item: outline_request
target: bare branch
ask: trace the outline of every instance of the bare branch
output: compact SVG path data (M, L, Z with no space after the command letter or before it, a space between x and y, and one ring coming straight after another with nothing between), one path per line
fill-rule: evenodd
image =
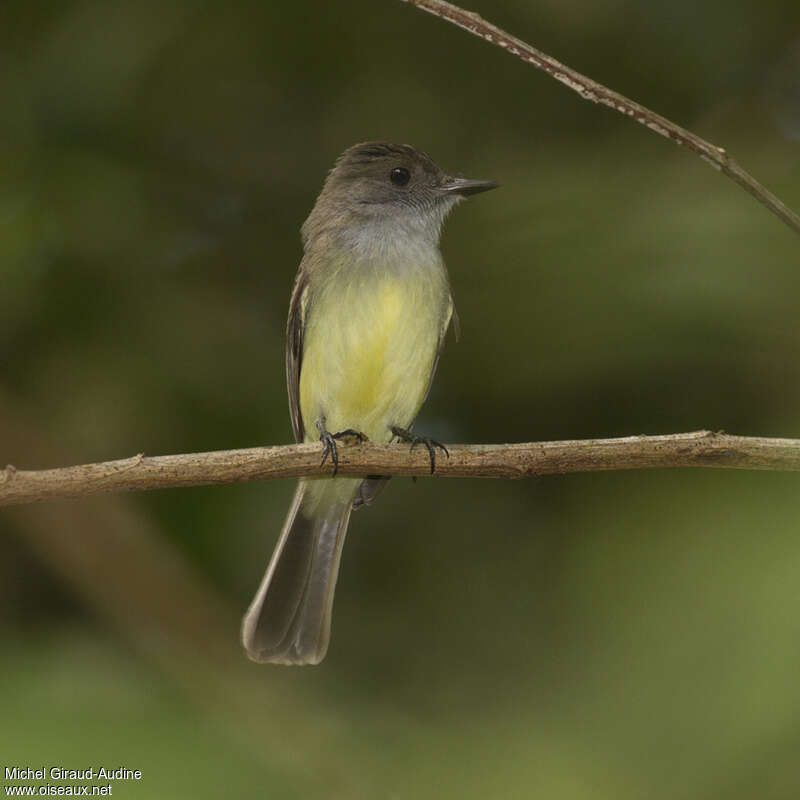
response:
M549 474L664 467L704 467L800 471L800 440L736 436L706 431L668 435L493 445L449 445L450 458L437 458L436 475L449 477L518 478ZM140 454L128 459L37 471L20 470L10 466L0 472L0 506L114 492L240 482L278 478L331 475L331 465L320 466L320 445L303 444L152 457ZM366 443L339 446L339 475L428 475L430 467L425 448L409 449L407 445Z
M744 170L728 154L725 149L714 145L638 103L585 76L485 20L476 13L467 11L444 0L402 0L448 21L504 49L545 72L577 93L584 99L608 106L633 119L658 134L694 152L713 167L729 177L765 206L796 232L800 233L800 217Z

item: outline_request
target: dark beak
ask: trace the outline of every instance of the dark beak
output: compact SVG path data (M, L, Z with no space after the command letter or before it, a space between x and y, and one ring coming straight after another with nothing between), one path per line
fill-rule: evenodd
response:
M496 181L449 177L440 185L440 190L443 194L448 195L454 194L456 195L467 196L490 190L500 186Z

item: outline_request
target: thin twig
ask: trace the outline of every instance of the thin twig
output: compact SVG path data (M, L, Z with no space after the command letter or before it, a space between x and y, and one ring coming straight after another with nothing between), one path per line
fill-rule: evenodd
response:
M669 435L492 445L448 445L450 457L436 459L437 476L485 478L518 478L550 474L663 467L705 467L794 471L800 471L800 440L736 436L705 431ZM37 471L20 470L10 466L0 472L0 506L113 492L240 482L278 478L331 475L332 465L320 466L320 446L314 443L189 454L148 457L141 454L128 459ZM366 443L339 446L339 473L343 475L428 475L431 466L425 448L410 449L407 445Z
M729 177L765 206L796 232L800 233L800 217L735 162L724 148L718 147L636 102L585 76L485 20L476 13L467 11L444 0L402 0L410 4L448 21L504 49L545 72L580 95L584 99L608 106L640 123L656 133L693 151L713 167Z

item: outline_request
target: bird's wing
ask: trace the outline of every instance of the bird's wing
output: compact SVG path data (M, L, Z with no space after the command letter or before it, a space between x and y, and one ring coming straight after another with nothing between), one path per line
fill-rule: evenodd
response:
M444 344L447 332L452 321L456 341L458 341L460 334L460 324L451 293L448 299L449 301L447 311L444 317L440 330L436 356L434 360L428 385L425 396L426 400L430 391Z
M290 303L287 325L286 340L286 373L290 415L294 435L297 442L302 442L304 438L304 424L300 408L299 395L299 381L303 348L303 333L305 325L305 316L307 300L308 274L301 263L295 282Z

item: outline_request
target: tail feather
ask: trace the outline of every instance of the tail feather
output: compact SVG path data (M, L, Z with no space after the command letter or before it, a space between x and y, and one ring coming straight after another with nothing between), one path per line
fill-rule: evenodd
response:
M243 643L249 657L255 661L291 664L317 664L325 657L329 641L332 606L341 553L353 502L360 480L337 479L321 481L300 481L280 538L260 587L243 621L242 632Z

